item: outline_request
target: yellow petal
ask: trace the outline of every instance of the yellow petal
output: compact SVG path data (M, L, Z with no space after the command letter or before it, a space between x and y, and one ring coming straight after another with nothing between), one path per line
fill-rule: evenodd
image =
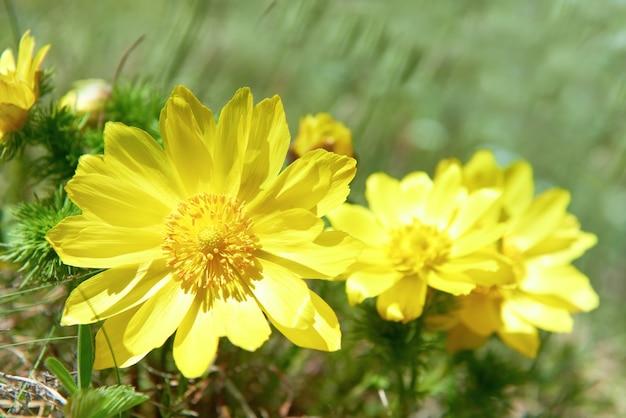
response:
M481 336L487 337L501 328L502 324L500 309L500 301L491 297L487 294L474 293L462 298L462 309L461 314L464 325L472 332Z
M317 216L322 216L344 202L349 192L348 185L356 173L356 161L351 158L331 153L321 149L317 149L306 154L291 164L272 181L267 183L267 188L259 193L247 206L248 213L252 216L258 213L267 213L272 210L279 211L294 208L303 208L311 211Z
M456 258L451 258L437 267L437 271L446 272L463 272L469 270L473 270L477 269L481 270L494 271L498 270L499 266L497 258L497 253L488 251L480 252L476 251L470 255Z
M354 263L362 248L363 244L342 231L324 231L313 242L293 244L286 242L282 245L263 245L263 250L258 252L257 256L288 268L301 277L306 278L332 279L345 271L348 266Z
M98 370L115 367L125 368L135 364L148 354L149 351L138 353L130 352L124 344L124 334L129 321L136 312L138 308L134 308L106 320L98 331L95 338L95 350L94 369Z
M593 234L580 231L580 226L577 219L574 216L567 214L561 226L544 240L534 246L525 253L527 259L533 258L533 260L546 265L566 264L579 257L587 250L592 247L597 243L597 237Z
M104 138L105 155L103 161L105 166L100 168L103 174L122 180L127 184L131 184L157 199L161 200L166 208L172 207L174 202L186 198L182 184L173 167L172 162L162 147L146 132L140 129L127 126L121 123L110 122L105 125ZM85 164L84 157L78 167L77 174L88 174L93 167Z
M290 135L281 100L277 95L269 99L265 99L255 106L253 110L249 138L246 152L255 158L247 158L244 162L241 187L238 197L240 201L250 202L259 191L269 180L273 180L278 174L283 166L289 145Z
M495 205L501 193L493 189L481 189L469 195L466 201L461 205L455 217L453 222L447 230L449 235L453 240L462 235L481 222L483 215Z
M207 143L213 160L213 183L217 193L221 193L236 196L240 188L244 163L250 156L245 154L249 139L253 109L253 97L248 88L240 88L225 106L220 113L217 127L216 140Z
M453 164L436 176L434 180L434 186L427 200L423 217L425 223L436 226L441 230L446 229L449 225L453 214L458 205L459 200L468 192L461 185L461 173L460 168L457 164Z
M449 331L446 342L446 347L448 351L453 353L464 350L471 350L479 348L487 342L488 337L479 335L474 333L460 323Z
M282 326L278 323L272 321L278 330L297 346L324 351L338 351L341 347L341 333L339 323L333 310L317 295L313 292L310 292L310 298L315 310L313 322L308 328L303 329L289 328Z
M518 293L513 297L504 302L509 310L515 312L517 316L535 327L554 332L561 332L568 333L572 331L573 327L573 320L571 316L565 309L549 306L524 295Z
M589 279L572 265L558 266L544 266L539 263L527 263L526 268L527 273L524 279L520 284L520 290L537 295L549 295L562 302L558 305L571 312L583 311L586 312L595 309L599 304L599 298L597 294L590 285Z
M28 111L21 107L15 106L14 104L0 103L0 134L3 136L8 133L18 131L24 124L28 115ZM2 94L2 83L0 83L0 94Z
M84 214L89 214L102 220L110 225L120 227L141 228L153 225L161 226L171 210L162 200L154 197L138 185L134 185L125 181L98 174L75 174L66 187L67 192L73 202L82 209Z
M477 285L470 276L461 272L449 271L436 271L431 270L428 275L427 280L428 285L436 289L455 295L465 295L470 293Z
M279 249L285 246L298 246L304 243L309 243L317 238L324 228L324 222L319 218L306 209L298 208L282 211L272 212L266 215L258 216L253 218L255 235L259 238L259 241L264 249L271 252L275 249Z
M38 84L40 80L40 67L43 61L50 49L50 45L46 45L41 48L33 58L28 79L32 86L33 90L37 91L37 95L39 94L38 90L39 88Z
M178 86L173 91L161 113L160 120L160 129L165 150L172 162L185 189L185 195L191 196L203 191L217 193L222 193L218 188L214 190L216 178L213 158L218 156L209 152L209 143L217 142L215 124L211 111L199 103L192 93L182 86Z
M264 342L268 340L271 330L263 313L257 302L254 298L239 301L232 299L225 301L216 299L211 307L213 320L220 324L224 327L225 335L234 345L249 351L253 351L260 347Z
M21 128L29 110L35 102L37 98L34 92L27 83L18 81L7 82L8 81L0 79L0 102L2 105L2 114L3 118L10 118L15 125L20 121L19 125L16 125L14 130Z
M503 326L498 333L499 337L509 346L524 355L531 358L535 357L539 346L539 336L536 328L519 317L515 311L503 304L502 313Z
M163 240L162 233L157 229L132 228L113 226L98 220L79 215L66 218L55 227L49 231L46 237L64 263L75 266L90 268L107 268L131 264L138 264L163 257L163 251L161 247Z
M505 232L507 227L503 224L496 224L474 229L453 241L450 256L454 258L461 257L480 251L493 244L501 238Z
M201 303L193 303L181 323L176 333L173 346L173 356L177 367L186 378L196 378L205 373L213 361L216 355L219 341L221 324L217 324L211 310L207 311L201 308Z
M560 226L566 214L566 208L570 199L569 192L559 189L551 189L538 196L524 213L514 221L506 235L508 244L513 246L523 252L529 249L549 235Z
M29 79L31 72L32 59L35 47L35 39L30 35L30 31L26 31L21 38L18 51L18 55L16 71L16 75L19 80L25 81Z
M401 217L404 222L411 223L415 218L422 219L425 209L426 201L432 190L433 186L433 182L425 172L413 172L404 177L400 183L400 189L401 193L399 203L402 208L402 212Z
M506 169L504 173L505 179L505 184L502 197L504 204L509 216L513 217L518 216L530 206L534 196L534 192L533 173L531 165L524 161L520 161L513 164Z
M404 277L404 275L391 267L377 266L372 266L368 267L360 268L350 274L346 282L346 290L350 305L354 306L367 298L377 296L386 291Z
M502 170L498 165L492 152L488 150L478 150L463 167L463 174L464 182L471 191L483 188L498 188L502 186L503 180L503 174Z
M382 228L377 219L371 211L362 206L345 203L329 213L327 216L332 225L335 229L347 232L357 239L369 245L378 246L389 241L388 233Z
M124 344L131 353L142 353L160 347L174 333L189 310L191 306L195 296L192 292L184 292L178 281L170 280L140 307L130 320L124 334Z
M384 319L391 321L400 321L405 323L417 318L422 314L427 292L426 282L414 276L410 277L405 277L399 281L390 288L378 296L376 305L379 313Z
M6 75L10 73L15 72L16 67L16 63L12 49L5 49L1 55L0 53L0 75Z
M144 302L164 286L170 279L164 260L157 260L151 263L140 265L130 265L114 268L103 272L83 282L73 290L66 301L61 324L65 325L86 324L96 322L121 313Z
M386 229L391 229L402 223L403 219L403 212L401 207L397 203L399 196L401 196L400 182L384 173L374 173L367 178L366 185L366 197L371 211Z
M252 292L264 311L277 323L288 328L305 328L310 325L314 315L314 310L310 301L309 290L304 281L290 270L282 266L263 259L259 259L263 269L263 278L250 284Z

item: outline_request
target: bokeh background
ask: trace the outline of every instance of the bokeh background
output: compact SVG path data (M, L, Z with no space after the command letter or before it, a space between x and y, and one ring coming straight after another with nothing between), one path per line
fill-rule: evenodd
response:
M626 319L623 302L626 297L626 42L626 2L618 0L548 0L539 2L506 0L392 0L266 0L256 1L200 0L111 0L92 2L73 0L21 0L0 4L0 46L16 46L18 37L9 22L15 18L21 32L30 28L39 45L53 45L44 66L55 66L55 97L61 96L75 80L89 78L111 79L125 50L141 37L145 37L130 54L120 76L126 79L147 78L166 93L179 83L188 86L208 107L219 110L240 86L250 86L257 99L279 94L284 102L293 137L297 131L299 118L306 113L328 112L351 128L359 164L351 199L363 204L364 181L370 173L384 170L397 177L417 169L431 172L440 158L455 157L466 161L476 149L492 148L503 165L521 158L533 163L538 190L560 185L573 193L570 209L580 220L584 229L598 235L600 243L577 262L602 297L599 310L578 316L575 335L556 337L573 339L588 356L588 368L598 390L616 400L616 410L626 414L625 402L619 395L626 386ZM10 171L1 168L0 187L2 205L10 205L17 194L9 193Z

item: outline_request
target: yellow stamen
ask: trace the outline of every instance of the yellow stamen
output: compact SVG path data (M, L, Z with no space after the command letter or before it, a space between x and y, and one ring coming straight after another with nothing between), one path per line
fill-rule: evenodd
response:
M249 281L259 276L259 271L254 254L258 246L258 240L253 231L252 221L245 213L242 205L234 198L224 195L202 193L180 203L176 209L166 218L165 227L166 232L163 248L168 258L168 264L173 268L175 278L181 281L182 287L187 291L198 292L205 291L211 297L243 299L247 292Z
M418 274L424 270L443 263L446 259L450 252L452 242L448 236L434 227L415 221L414 223L401 226L391 231L391 238L387 246L389 256L398 270L408 274L414 273Z

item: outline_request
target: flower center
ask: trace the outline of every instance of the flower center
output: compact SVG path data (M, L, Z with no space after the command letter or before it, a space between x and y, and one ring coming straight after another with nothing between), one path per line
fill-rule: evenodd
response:
M443 263L446 259L450 252L452 242L448 236L440 231L435 227L423 224L418 221L414 221L414 223L401 226L391 231L391 238L387 246L387 250L390 258L398 270L406 274L419 273L424 270Z
M259 270L253 253L258 249L258 240L253 231L253 224L243 210L243 206L233 197L205 193L196 195L181 203L167 217L165 223L166 233L163 246L164 251L168 257L168 265L173 268L175 278L179 280L185 290L196 292L207 291L210 296L226 299L230 297L241 300L247 292L249 281L258 276Z

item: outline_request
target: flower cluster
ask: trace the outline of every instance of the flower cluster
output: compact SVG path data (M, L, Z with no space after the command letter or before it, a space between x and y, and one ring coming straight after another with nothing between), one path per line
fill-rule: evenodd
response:
M539 345L538 329L554 332L571 332L573 327L571 313L590 311L598 306L598 296L591 286L587 277L570 263L598 241L595 235L581 231L579 223L573 215L566 211L571 197L567 191L557 188L548 189L535 197L531 166L527 162L521 161L502 169L497 164L492 153L483 151L475 154L464 168L464 183L469 190L492 188L502 190L499 209L490 216L497 217L506 228L493 250L505 258L512 283L503 283L492 286L478 286L468 295L461 297L460 308L454 315L454 320L448 336L448 348L453 351L474 348L481 345L491 335L495 333L509 346L527 356L534 357Z
M103 270L78 285L67 298L61 321L63 325L89 324L104 321L96 336L95 368L130 367L173 336L173 359L185 377L200 377L214 360L221 336L242 349L256 350L271 336L270 323L297 346L333 352L341 347L340 323L332 308L302 279L344 280L350 306L375 297L377 313L385 320L405 324L423 316L432 330L446 330L449 351L479 348L493 334L524 355L534 357L539 345L538 329L554 332L570 332L573 326L572 313L591 311L599 301L586 276L571 264L596 242L595 235L581 231L577 219L567 211L569 192L556 188L535 195L531 165L523 160L501 169L491 151L478 151L466 165L454 159L441 160L433 177L418 170L398 180L384 173L373 173L366 182L367 207L345 202L357 168L349 129L326 113L302 118L299 133L292 145L282 102L278 95L255 104L248 88L239 89L216 118L185 86L175 86L159 117L159 139L140 128L109 120L103 129L103 152L84 153L64 191L78 209L47 231L46 242L67 266ZM20 131L40 94L40 66L49 48L44 46L33 58L34 42L28 31L21 39L17 63L10 49L0 57L0 144L9 133ZM104 80L86 80L62 99L55 109L81 118L83 125L100 126L114 89ZM441 293L453 302L451 310L431 309ZM81 150L87 147L74 134L72 147ZM294 160L284 168L289 153Z
M328 215L334 228L347 231L366 245L358 260L346 270L346 287L350 303L357 304L369 297L377 297L377 310L386 320L408 322L422 315L427 302L437 290L456 296L457 309L447 315L428 318L433 326L448 329L448 348L453 351L480 347L491 334L497 334L506 344L523 354L534 357L539 344L537 328L555 332L571 332L572 326L571 313L589 311L598 306L598 297L583 274L570 263L596 243L596 236L581 231L575 217L566 211L570 195L563 189L551 189L535 197L531 166L524 161L502 169L498 166L491 151L480 151L464 166L456 160L442 160L432 181L425 172L414 172L398 181L383 173L372 174L367 181L366 192L369 208L346 203Z

